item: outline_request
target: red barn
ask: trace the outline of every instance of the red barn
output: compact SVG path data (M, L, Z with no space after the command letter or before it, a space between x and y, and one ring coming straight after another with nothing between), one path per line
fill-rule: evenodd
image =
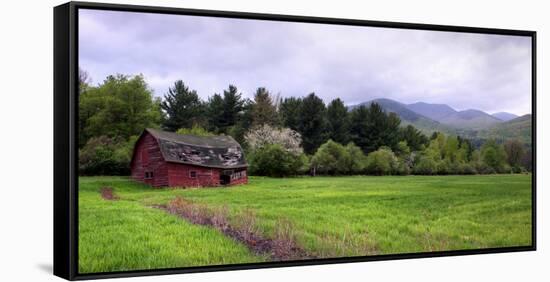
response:
M131 178L149 184L155 187L189 187L212 186L242 184L247 183L247 164L241 147L231 136L219 136L203 137L191 135L184 135L153 129L145 129L135 145L131 165Z

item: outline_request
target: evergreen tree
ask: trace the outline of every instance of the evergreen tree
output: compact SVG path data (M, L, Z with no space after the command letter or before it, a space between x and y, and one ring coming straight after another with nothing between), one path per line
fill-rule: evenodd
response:
M204 105L197 94L195 90L191 90L180 79L174 83L173 87L168 88L168 93L164 95L164 100L161 104L161 108L165 111L167 117L163 122L162 127L167 130L171 131L175 131L181 128L190 128L195 125L202 125L205 121L203 117L205 109Z
M322 144L327 140L326 135L326 109L325 105L321 99L313 93L312 93L303 99L300 109L300 120L298 128L298 132L301 134L303 143L304 151L308 154L313 154L321 144Z
M244 101L242 98L242 94L238 92L237 88L233 85L229 85L228 89L224 90L223 103L223 121L221 125L222 132L227 132L227 128L236 124L238 117L239 113L243 110Z
M297 131L299 126L300 120L300 113L301 109L300 108L302 104L302 98L289 97L291 98L285 98L281 103L279 109L280 117L283 127L287 127Z
M254 102L252 105L252 126L260 126L266 124L271 125L275 125L279 124L277 110L271 95L265 88L261 87L257 89L254 98Z
M407 125L406 127L400 128L400 140L406 141L408 145L412 151L420 151L424 149L427 145L429 142L428 137L411 125Z
M353 110L351 114L351 121L350 134L351 140L363 150L367 154L376 150L382 146L387 146L395 150L399 139L399 126L401 121L395 113L386 114L380 105L376 103L372 103L368 108L361 106Z
M371 133L369 130L369 112L367 108L363 105L353 109L350 114L350 138L353 143L362 149L364 153L368 153L372 151L369 144L370 140L369 136Z
M328 123L327 125L329 138L341 144L346 144L349 140L349 120L347 108L341 100L337 98L330 103L327 108L327 119Z
M253 118L252 112L253 106L253 102L249 99L244 99L243 101L242 111L239 113L236 124L230 129L228 133L238 142L243 146L246 147L246 142L244 136L249 130L252 126Z
M229 85L228 89L224 91L223 96L217 93L210 97L207 106L208 129L219 134L228 134L232 129L239 121L239 116L243 114L245 101L242 97L242 94L238 92L237 88L233 85Z
M213 132L220 132L220 130L224 125L224 102L223 97L219 94L215 94L210 97L207 103L207 109L208 129Z

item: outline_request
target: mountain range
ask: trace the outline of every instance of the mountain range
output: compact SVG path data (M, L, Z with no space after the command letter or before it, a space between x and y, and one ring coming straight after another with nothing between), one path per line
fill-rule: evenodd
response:
M373 103L379 104L386 111L395 113L401 118L403 125L412 124L420 130L428 134L435 131L440 131L449 134L458 134L474 138L517 138L530 143L531 133L531 115L526 115L519 117L515 114L504 112L489 114L483 111L475 109L470 109L458 111L446 104L433 104L424 102L420 102L409 104L402 103L391 99L379 98L347 107L349 110L361 106L368 106Z

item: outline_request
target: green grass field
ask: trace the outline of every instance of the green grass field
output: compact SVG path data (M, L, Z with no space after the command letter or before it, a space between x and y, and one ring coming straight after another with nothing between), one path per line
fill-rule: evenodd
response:
M172 189L154 189L122 177L79 177L79 272L84 273L260 262L270 260L268 256L255 254L245 246L211 227L195 225L150 205L164 204L179 196L215 209L225 206L229 209L230 222L238 221L240 213L252 210L257 218L258 228L267 238L273 236L277 223L283 220L290 222L296 243L309 253L318 257L352 256L516 246L531 245L531 175L482 175L476 176L459 176L311 177L282 179L251 177L250 184L226 188ZM113 187L120 199L116 201L103 200L99 190L105 186Z

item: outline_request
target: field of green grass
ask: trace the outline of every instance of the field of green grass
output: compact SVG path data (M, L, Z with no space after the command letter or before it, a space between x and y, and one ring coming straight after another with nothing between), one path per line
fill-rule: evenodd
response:
M228 208L230 222L237 222L241 214L252 211L257 220L257 228L267 238L273 237L279 221L290 222L295 243L315 257L353 256L516 246L531 245L531 175L477 175L473 176L400 176L310 177L281 179L250 177L250 184L225 188L166 189L154 189L122 177L79 177L79 273L85 273L260 262L270 260L269 256L254 253L245 246L211 227L192 224L182 218L150 206L168 203L178 196L213 209L224 207ZM100 193L101 187L112 187L119 199L115 201L104 200Z

